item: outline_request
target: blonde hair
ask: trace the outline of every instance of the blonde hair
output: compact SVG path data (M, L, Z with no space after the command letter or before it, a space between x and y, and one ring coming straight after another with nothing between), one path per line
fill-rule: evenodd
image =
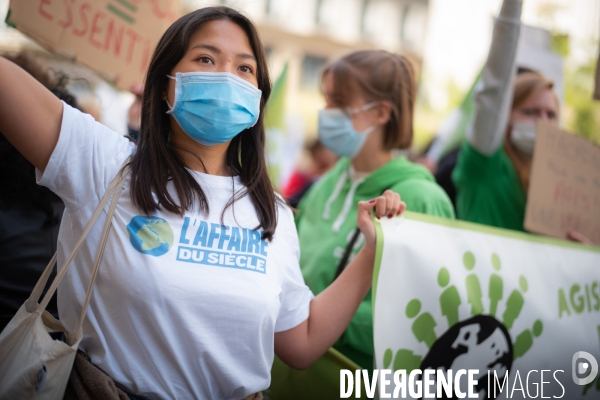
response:
M516 76L513 86L513 95L512 110L516 109L524 103L531 97L543 90L554 90L554 83L550 80L541 74L536 72L526 72ZM557 104L557 106L559 103L555 93L554 93Z
M396 148L404 149L411 146L413 135L413 120L416 91L415 73L412 63L404 56L381 50L366 50L351 53L329 64L322 73L322 80L330 73L333 79L333 98L341 107L347 107L351 98L358 93L364 97L367 102L380 101L387 101L391 107L390 119L384 128L384 149L389 150Z

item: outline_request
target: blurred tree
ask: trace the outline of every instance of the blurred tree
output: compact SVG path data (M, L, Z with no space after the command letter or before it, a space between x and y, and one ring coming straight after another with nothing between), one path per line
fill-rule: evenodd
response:
M594 141L600 145L600 102L592 100L592 95L594 88L594 82L597 58L592 56L586 63L576 66L567 67L565 71L565 127L567 130Z
M547 1L539 4L537 10L537 17L546 22L544 27L552 33L552 50L564 57L567 63L564 73L565 102L564 107L564 125L566 130L582 136L600 144L600 102L594 101L592 96L595 85L595 77L598 43L591 41L585 45L590 49L590 58L584 63L573 64L573 59L569 60L571 49L570 37L559 29L558 19L567 6L559 2Z
M564 57L568 56L570 51L570 47L569 36L565 34L559 33L553 33L551 38L552 40L552 50L557 53Z

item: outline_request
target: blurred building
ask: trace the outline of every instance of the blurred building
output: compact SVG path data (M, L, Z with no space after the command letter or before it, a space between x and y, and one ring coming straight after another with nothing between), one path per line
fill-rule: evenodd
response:
M288 62L287 111L302 118L307 136L316 135L317 111L324 103L319 91L320 73L326 63L348 52L359 49L380 48L409 55L419 67L423 57L429 0L251 0L189 0L181 2L187 11L207 5L225 5L244 12L256 23L266 48L273 81Z

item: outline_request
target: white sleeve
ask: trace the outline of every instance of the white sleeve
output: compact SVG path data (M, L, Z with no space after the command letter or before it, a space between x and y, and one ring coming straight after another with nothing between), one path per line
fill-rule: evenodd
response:
M289 256L284 260L285 264L282 286L282 292L281 305L275 326L275 332L281 332L292 328L298 325L307 319L309 315L310 303L314 296L308 287L305 283L299 267L299 259L300 253L298 236L296 231L293 217L290 209L283 210L281 206L279 210L282 217L278 224L285 225L280 227L286 230L283 239L286 243L286 250L289 251Z
M71 213L77 212L91 201L97 199L103 195L106 188L115 176L128 156L135 150L135 145L127 139L94 120L91 116L82 113L63 102L63 115L59 139L43 174L36 169L36 176L39 184L47 187L59 196L64 202L67 210Z
M508 120L509 112L511 107L513 90L512 85L515 72L515 64L520 28L520 18L522 6L522 1L504 0L500 14L496 20L489 55L483 70L481 89L476 93L475 106L475 118L471 128L467 132L467 139L472 146L484 155L491 155L496 151L502 142Z

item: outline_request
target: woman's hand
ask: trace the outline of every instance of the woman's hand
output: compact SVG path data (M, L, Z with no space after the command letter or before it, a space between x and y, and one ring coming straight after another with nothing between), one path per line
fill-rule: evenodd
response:
M375 215L378 218L386 217L391 218L402 213L406 208L406 204L402 202L398 194L390 190L386 190L381 196L368 201L362 201L358 203L357 225L365 237L365 245L375 246L376 240L376 234L374 225L371 216L371 210L374 209Z
M593 245L593 243L584 235L578 232L573 230L568 230L567 235L568 239L572 241L578 242L585 245Z

